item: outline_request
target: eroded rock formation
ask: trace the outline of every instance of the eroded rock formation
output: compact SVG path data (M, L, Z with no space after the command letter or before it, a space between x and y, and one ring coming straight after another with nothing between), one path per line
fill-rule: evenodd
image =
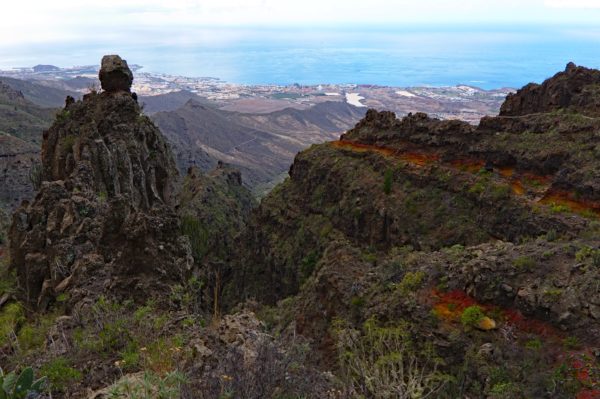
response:
M71 303L92 299L99 295L124 296L142 301L161 292L161 287L183 278L190 268L191 260L186 240L180 237L179 222L174 210L175 183L178 175L169 147L160 132L141 110L128 91L131 73L118 56L104 57L101 73L105 92L88 94L79 102L68 101L51 128L45 132L42 150L42 186L34 200L25 203L15 212L10 232L11 267L15 269L25 298L30 305L43 308L58 294L68 290Z

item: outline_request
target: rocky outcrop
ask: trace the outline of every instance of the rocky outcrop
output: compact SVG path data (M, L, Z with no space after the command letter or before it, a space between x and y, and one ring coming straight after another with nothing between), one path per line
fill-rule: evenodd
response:
M71 304L88 301L102 294L145 301L149 296L160 295L169 283L181 280L189 270L191 263L187 241L180 236L179 223L174 211L177 171L169 148L160 132L141 110L127 90L110 83L108 92L87 94L82 101L68 101L51 128L44 132L42 151L42 186L34 200L25 203L15 212L10 232L11 267L16 270L24 298L31 306L43 308L60 293L68 292ZM125 72L117 68L117 76Z
M126 60L121 59L121 57L117 55L107 55L102 58L101 67L99 73L99 78L101 83L102 89L108 92L113 92L124 91L129 92L133 81L133 75L127 64Z
M440 121L418 112L399 119L392 113L369 110L365 118L335 142L315 146L297 155L287 180L270 193L252 215L247 229L240 239L228 291L230 305L248 297L277 308L276 332L287 337L305 336L319 351L311 358L322 368L335 367L336 331L350 329L353 338L378 331L376 326L398 326L411 346L429 348L421 360L441 356L444 370L461 381L438 397L495 397L497 392L509 393L507 397L584 397L600 390L600 384L587 378L600 370L597 354L600 328L599 285L590 283L599 279L600 249L598 218L600 214L599 120L594 113L600 94L594 92L600 72L573 66L539 86L529 86L507 99L501 116L484 118L478 127L458 121ZM555 375L557 363L565 368L561 384L550 392L544 382ZM500 369L506 375L500 382L495 374Z
M535 113L555 111L561 109L565 110L572 109L591 116L600 116L600 71L579 66L571 62L567 65L566 69L540 84L531 83L519 90L514 94L509 94L500 111L500 116L521 116Z

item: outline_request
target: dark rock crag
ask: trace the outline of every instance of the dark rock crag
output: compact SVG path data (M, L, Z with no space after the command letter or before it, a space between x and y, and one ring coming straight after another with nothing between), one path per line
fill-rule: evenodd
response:
M141 111L129 92L132 74L126 63L117 56L104 57L100 75L105 92L87 94L82 101L68 101L51 128L44 132L42 151L42 186L34 200L25 203L14 213L10 234L11 267L15 269L24 298L32 307L43 308L60 293L68 292L71 305L107 294L116 297L127 297L142 301L161 293L167 284L182 280L191 267L189 244L180 235L178 218L174 211L176 182L178 175L170 150L161 133Z
M540 84L531 83L519 90L514 94L509 95L500 110L500 116L519 116L536 113L555 111L559 109L573 109L587 115L600 116L600 71L579 66L571 62L566 67L565 71L558 73L553 77Z

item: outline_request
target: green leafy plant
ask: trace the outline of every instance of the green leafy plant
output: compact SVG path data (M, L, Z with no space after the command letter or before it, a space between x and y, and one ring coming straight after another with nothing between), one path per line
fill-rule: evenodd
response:
M482 308L476 305L466 307L461 315L461 323L466 327L474 327L478 325L485 316L484 312L483 312Z
M47 381L46 377L43 377L36 380L34 378L34 373L32 367L25 367L18 376L14 371L4 375L3 371L0 367L0 399L24 399L31 393L41 393L45 386Z

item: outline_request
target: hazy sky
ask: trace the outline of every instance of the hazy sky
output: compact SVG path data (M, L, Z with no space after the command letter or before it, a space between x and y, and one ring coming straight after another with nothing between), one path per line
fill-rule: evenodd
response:
M141 41L154 40L163 42L193 40L193 30L209 27L232 26L271 27L302 26L330 26L360 24L364 26L399 26L412 25L504 23L511 24L553 23L597 25L600 29L600 0L165 0L19 0L3 2L2 7L2 23L0 27L0 47L8 48L25 44L34 44L92 40L114 42L125 40ZM587 32L598 35L598 31Z

